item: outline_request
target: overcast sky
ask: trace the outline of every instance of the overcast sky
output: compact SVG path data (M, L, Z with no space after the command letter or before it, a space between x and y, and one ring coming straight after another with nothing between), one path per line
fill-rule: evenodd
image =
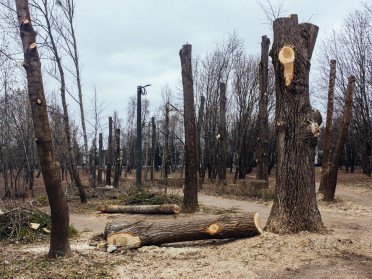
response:
M180 70L180 63L178 53L181 46L187 42L193 45L193 56L202 55L210 51L230 33L234 31L244 40L247 53L258 54L260 50L260 41L262 35L272 36L270 27L265 24L265 15L255 0L190 0L186 1L170 0L108 0L102 1L78 0L76 10L76 26L83 73L83 81L86 103L92 92L92 82L96 84L100 100L104 99L107 106L107 115L117 110L121 118L126 118L128 98L136 95L136 85L153 84L148 90L148 96L152 104L153 110L161 104L161 86L167 83L174 89L181 79ZM360 1L342 0L284 0L285 16L298 13L300 22L310 21L320 27L317 44L333 28L337 28L345 16L360 5Z

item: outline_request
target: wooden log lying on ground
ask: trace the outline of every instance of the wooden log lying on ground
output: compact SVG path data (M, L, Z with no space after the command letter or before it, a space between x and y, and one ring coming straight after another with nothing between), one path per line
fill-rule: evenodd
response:
M106 245L120 247L127 249L136 248L149 245L159 245L165 243L170 243L188 241L211 239L226 239L250 237L260 235L263 231L260 218L257 213L241 213L239 214L228 214L216 216L195 216L184 218L176 218L165 220L150 220L123 222L111 222L107 223L104 233L104 238L108 240Z
M180 207L174 204L164 204L162 205L132 205L128 206L112 205L102 206L98 209L104 213L122 213L143 214L178 214L180 211Z

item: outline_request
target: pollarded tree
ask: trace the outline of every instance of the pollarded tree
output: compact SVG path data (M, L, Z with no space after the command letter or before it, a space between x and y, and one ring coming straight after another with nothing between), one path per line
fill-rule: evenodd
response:
M315 175L314 164L316 143L320 132L319 127L322 121L320 113L311 107L309 95L309 79L310 63L318 32L318 27L309 23L303 23L299 24L297 14L284 18L278 18L273 23L274 39L272 48L270 53L275 70L276 86L276 144L277 156L276 179L276 192L274 201L267 224L267 230L277 233L296 233L303 230L316 232L325 231L317 205L315 187Z

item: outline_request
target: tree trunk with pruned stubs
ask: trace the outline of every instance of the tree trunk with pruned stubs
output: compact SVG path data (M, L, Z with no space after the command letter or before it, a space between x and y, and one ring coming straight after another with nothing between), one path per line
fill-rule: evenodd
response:
M23 65L26 71L27 76L28 92L31 105L37 147L43 179L47 193L51 211L51 228L50 247L48 256L52 258L71 255L71 252L68 235L69 221L69 210L66 196L61 183L60 170L59 163L56 161L53 148L51 131L50 127L41 71L41 65L36 42L36 33L33 28L30 15L28 0L15 0L16 8L23 50L24 50L24 60Z
M310 63L319 27L309 23L298 23L297 15L292 15L288 17L276 19L273 24L274 38L272 48L270 53L275 71L276 101L276 144L277 155L276 178L276 192L274 201L267 224L267 230L276 233L296 233L302 231L321 232L325 230L317 204L315 186L315 171L314 167L315 155L315 149L320 131L319 126L322 122L321 113L311 107L309 95L309 81Z

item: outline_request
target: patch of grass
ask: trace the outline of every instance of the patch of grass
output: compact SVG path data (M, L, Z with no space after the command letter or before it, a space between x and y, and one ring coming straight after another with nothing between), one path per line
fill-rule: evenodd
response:
M49 201L47 196L40 196L36 198L36 201L39 207L44 207L49 206Z
M168 195L167 195L160 193L156 193L148 191L143 191L139 192L134 192L129 195L123 199L123 203L127 205L153 205L172 204L181 205L182 203L182 199L180 196L172 194Z

